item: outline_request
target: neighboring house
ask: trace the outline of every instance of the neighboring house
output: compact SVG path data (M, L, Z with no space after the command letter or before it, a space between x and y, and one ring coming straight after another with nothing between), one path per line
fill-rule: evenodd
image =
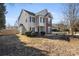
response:
M68 26L60 23L58 24L52 24L52 31L55 30L63 31L67 31L68 30Z
M22 10L19 17L17 21L16 21L18 25L18 29L21 34L26 32L31 31L39 32L44 31L46 33L51 33L52 25L52 20L53 18L50 12L47 11L49 10L45 9L37 13L35 13L22 9Z

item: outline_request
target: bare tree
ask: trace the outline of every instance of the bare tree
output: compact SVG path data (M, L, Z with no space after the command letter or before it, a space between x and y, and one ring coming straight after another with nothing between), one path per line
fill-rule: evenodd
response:
M63 13L64 13L64 20L67 25L69 29L70 34L73 35L74 33L74 29L75 31L76 24L78 20L79 14L79 4L75 3L69 3L71 4L66 4L65 7L65 9Z
M60 31L64 31L65 29L65 25L62 20L59 24L58 22L58 28Z

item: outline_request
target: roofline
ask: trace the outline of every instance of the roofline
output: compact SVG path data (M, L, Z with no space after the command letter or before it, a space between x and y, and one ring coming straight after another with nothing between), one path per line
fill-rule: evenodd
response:
M18 22L20 18L23 11L23 9L22 9L18 18Z
M18 22L21 16L21 15L24 10L26 12L29 13L29 12L32 13L33 15L36 15L37 14L26 10L24 9L21 10L20 15L19 14L18 21ZM42 12L43 10L47 10L48 11L47 9L43 9L43 10L41 10ZM52 14L49 11L48 13ZM40 11L39 11L40 12ZM53 18L53 17L52 18Z
M35 13L38 13L44 10L49 11L47 9L43 9L41 10Z
M23 9L23 11L28 12L26 13L34 15L36 14L27 10Z

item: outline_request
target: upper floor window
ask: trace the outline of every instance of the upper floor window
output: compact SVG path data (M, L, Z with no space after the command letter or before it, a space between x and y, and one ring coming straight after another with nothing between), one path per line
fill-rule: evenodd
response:
M27 18L26 21L27 23Z
M40 17L40 21L42 24L42 17Z
M45 18L41 17L40 18L40 23L45 23Z
M32 22L35 23L35 17L32 17Z
M33 26L32 31L36 32L35 31L35 28Z
M31 15L30 17L30 23L31 21Z
M35 17L30 16L30 22L36 23L35 22Z

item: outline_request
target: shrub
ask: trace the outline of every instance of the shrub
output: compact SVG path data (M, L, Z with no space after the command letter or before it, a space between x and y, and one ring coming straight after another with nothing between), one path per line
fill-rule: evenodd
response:
M43 31L39 33L42 35L40 36L44 36L45 34L45 32Z
M30 36L31 36L31 32L25 32L25 35Z
M30 32L27 32L24 34L31 37L38 36L39 33L37 32L32 32L34 31Z
M52 31L56 32L60 32L60 30L56 29L52 29Z
M38 36L39 33L37 32L31 32L31 36Z

